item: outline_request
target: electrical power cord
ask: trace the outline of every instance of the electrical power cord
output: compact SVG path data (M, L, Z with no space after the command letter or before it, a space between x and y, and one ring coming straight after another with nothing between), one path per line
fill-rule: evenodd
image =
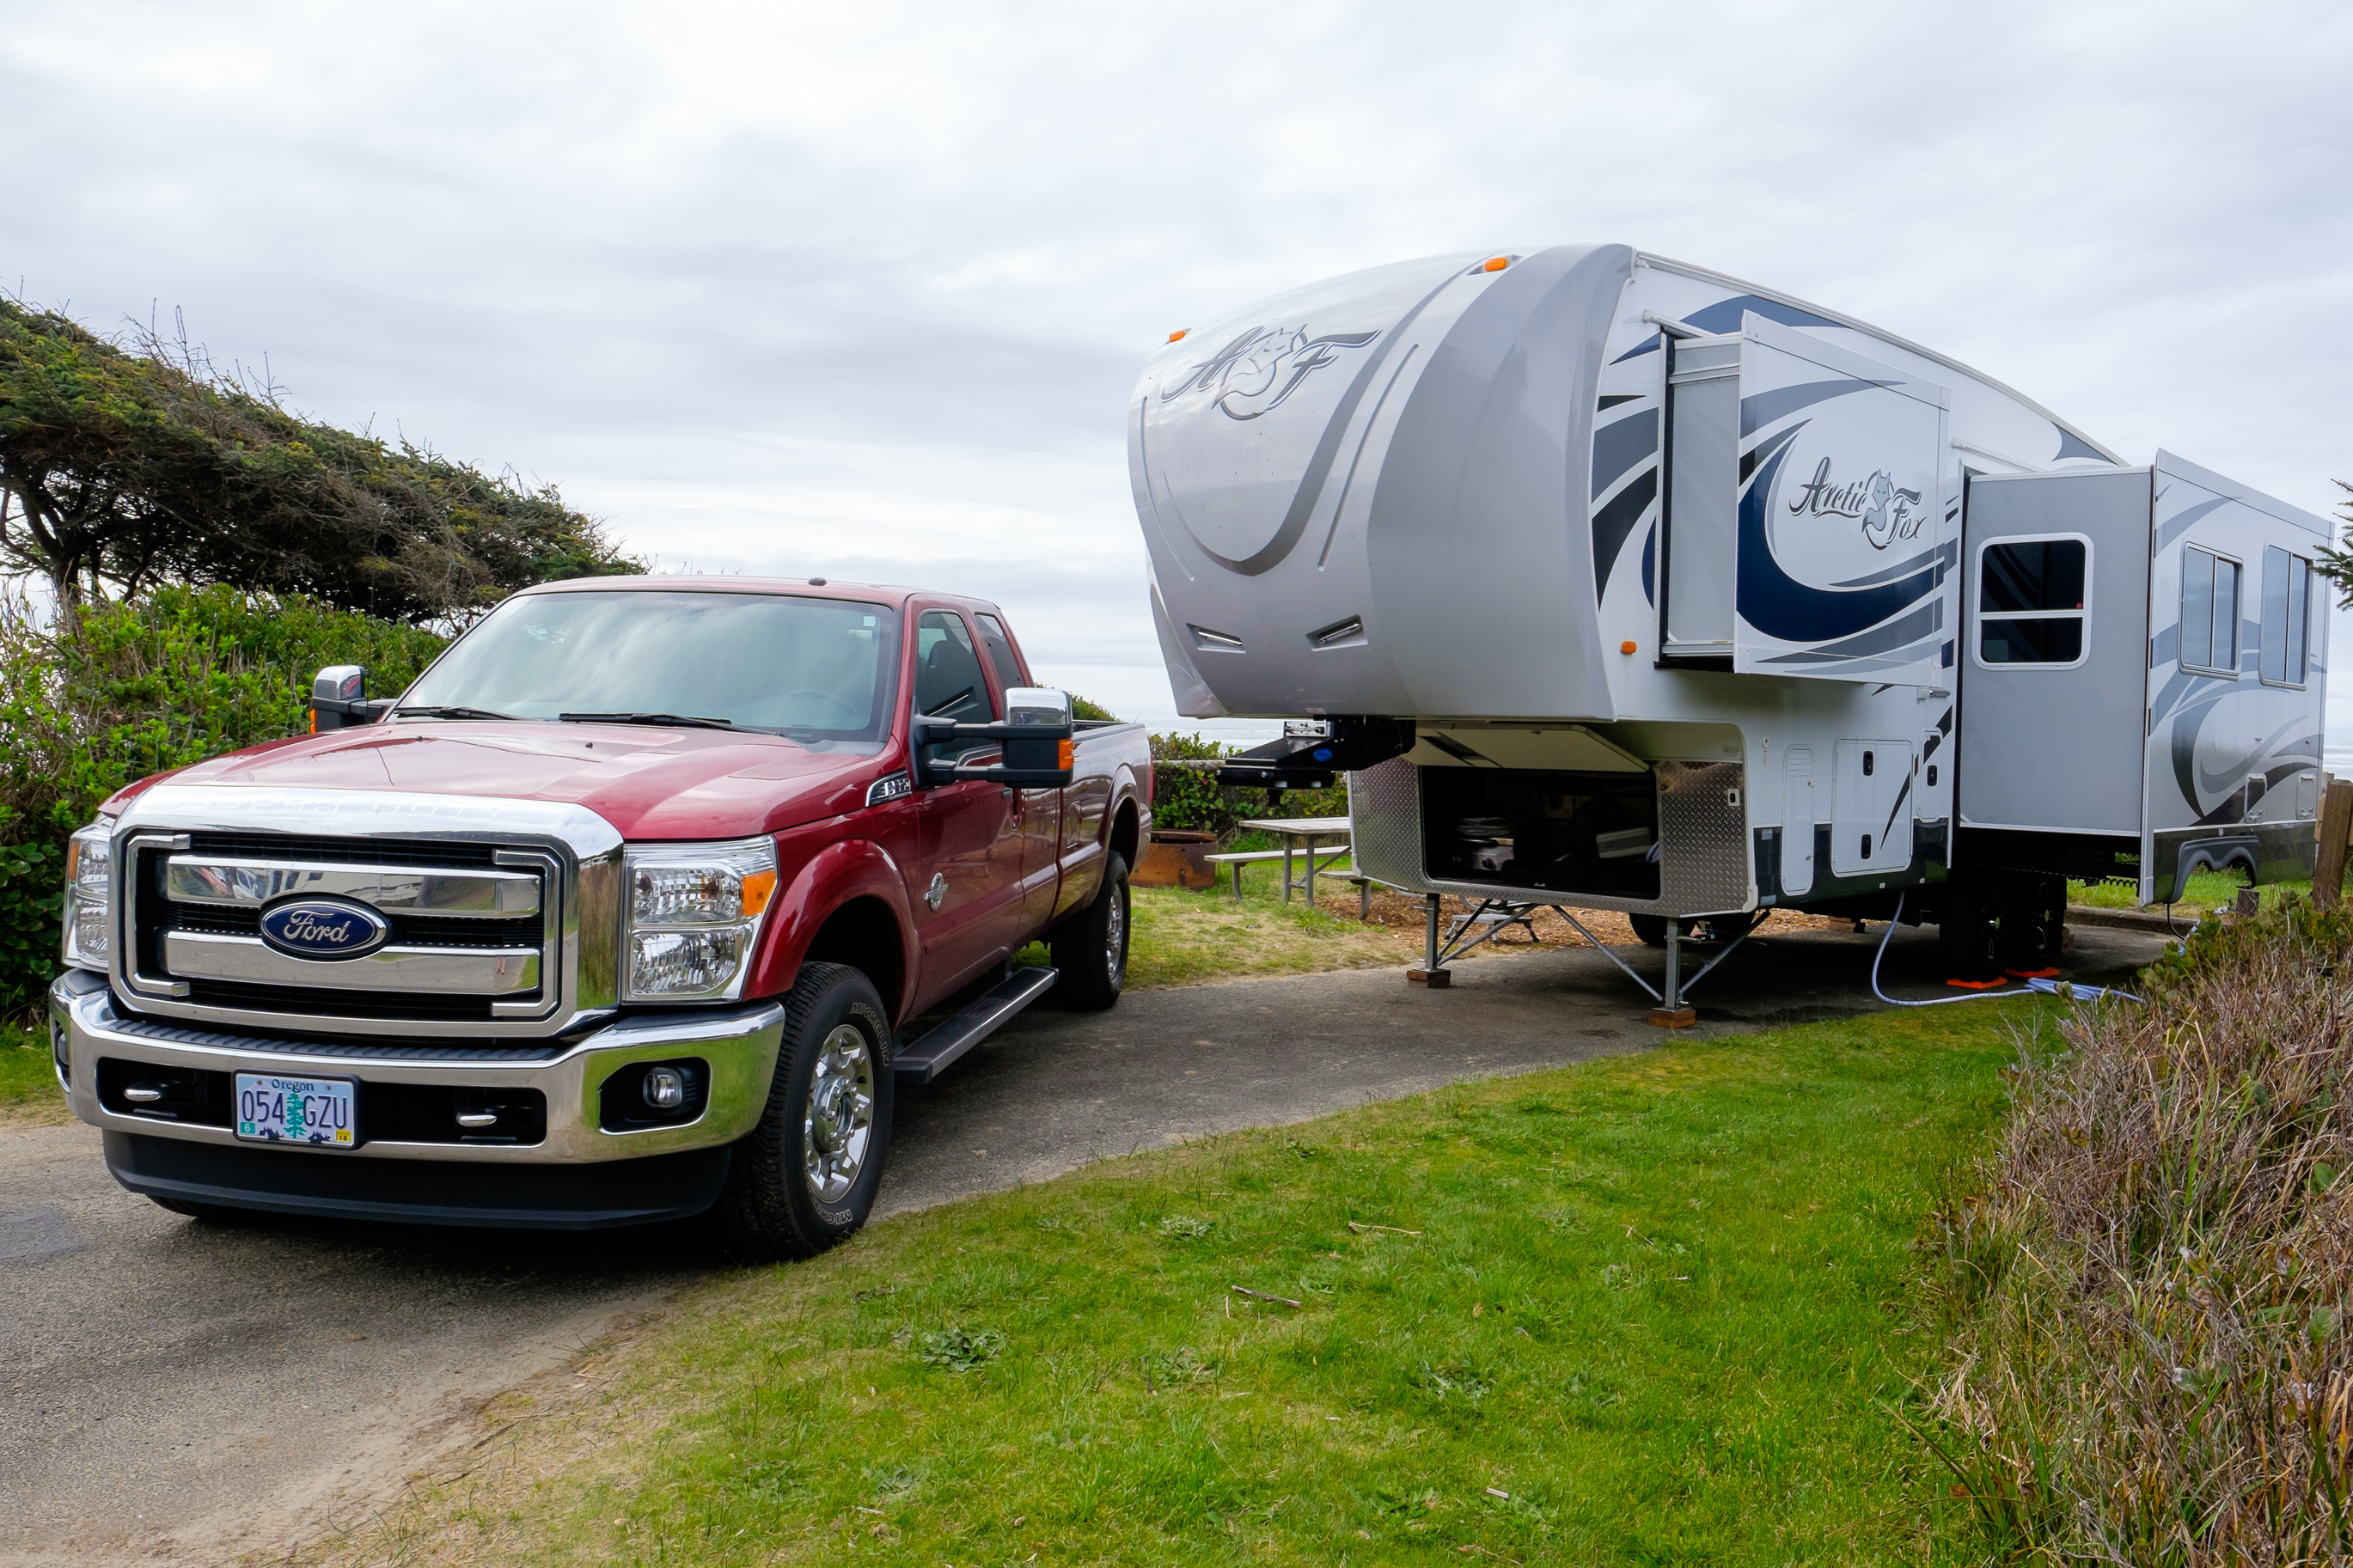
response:
M1871 984L1877 998L1891 1005L1915 1007L1961 1003L2040 994L2079 999L2098 999L2113 995L2138 1003L2144 998L2115 988L2077 985L2047 978L2029 979L2023 986L2000 991L1977 992L1962 995L1915 1000L1899 999L1888 995L1880 986L1879 974L1885 950L1900 921L1907 894L1899 894L1896 910L1875 952L1871 973Z

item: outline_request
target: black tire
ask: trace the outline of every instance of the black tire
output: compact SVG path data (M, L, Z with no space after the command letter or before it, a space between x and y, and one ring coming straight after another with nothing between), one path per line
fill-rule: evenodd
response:
M2046 876L2016 878L2003 883L2000 912L2000 953L2001 968L2030 973L2055 967L2062 953L2065 911L2065 883L2062 878Z
M890 1152L894 1100L890 1049L892 1037L884 1007L868 975L844 964L806 963L786 1003L784 1035L766 1106L755 1130L734 1146L725 1186L711 1215L723 1244L739 1257L767 1260L807 1258L838 1244L861 1226L871 1212ZM845 1179L841 1162L854 1148L855 1165ZM860 1098L866 1122L857 1125ZM813 1086L825 1103L813 1105Z
M1668 918L1643 914L1629 914L1628 919L1634 933L1648 946L1663 949L1666 944ZM1692 920L1682 920L1677 922L1682 939L1690 939L1699 922Z
M1114 850L1107 856L1103 884L1093 902L1049 933L1050 954L1060 976L1054 991L1063 1007L1082 1011L1103 1011L1115 1005L1124 989L1132 914L1127 868L1124 858Z
M1770 913L1769 909L1760 908L1753 910L1715 916L1693 923L1693 928L1704 931L1704 941L1727 944L1744 937L1762 924Z
M1994 917L1994 889L1978 880L1956 878L1946 884L1938 912L1940 954L1948 978L1981 983L1995 978L2001 968L2000 931Z

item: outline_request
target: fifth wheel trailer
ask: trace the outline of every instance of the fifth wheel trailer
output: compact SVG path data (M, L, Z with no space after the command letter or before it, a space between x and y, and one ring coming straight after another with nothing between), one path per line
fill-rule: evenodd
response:
M2327 624L2312 576L2327 522L2163 451L2137 467L2021 395L1936 353L1790 296L1615 244L1401 262L1303 287L1174 336L1147 363L1127 415L1130 468L1161 647L1182 713L1285 719L1286 737L1236 764L1271 784L1349 775L1358 868L1419 892L1623 911L1669 946L1696 921L1741 931L1771 907L1937 922L1956 976L2042 970L2056 954L2067 877L2136 879L2143 901L2169 901L2196 868L2241 866L2261 880L2309 873L2315 852Z

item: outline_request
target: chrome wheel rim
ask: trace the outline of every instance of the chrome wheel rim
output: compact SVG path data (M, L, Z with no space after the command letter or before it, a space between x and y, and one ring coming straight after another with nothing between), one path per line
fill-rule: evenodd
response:
M812 1070L804 1113L805 1174L814 1197L829 1204L840 1201L857 1183L865 1163L872 1133L875 1081L873 1053L865 1035L851 1024L838 1025L825 1038Z
M1114 889L1106 921L1106 941L1105 960L1107 975L1114 983L1121 981L1124 972L1127 930L1128 910L1127 887L1123 883Z

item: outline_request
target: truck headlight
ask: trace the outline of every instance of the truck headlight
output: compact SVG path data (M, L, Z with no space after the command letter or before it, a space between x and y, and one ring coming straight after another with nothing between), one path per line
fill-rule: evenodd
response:
M63 962L67 966L104 972L108 967L111 943L111 901L112 821L102 821L75 832L68 841L64 900L61 911Z
M624 999L633 1001L723 999L738 996L765 910L776 890L777 876L774 842L765 837L728 843L645 846L624 852L628 893Z

